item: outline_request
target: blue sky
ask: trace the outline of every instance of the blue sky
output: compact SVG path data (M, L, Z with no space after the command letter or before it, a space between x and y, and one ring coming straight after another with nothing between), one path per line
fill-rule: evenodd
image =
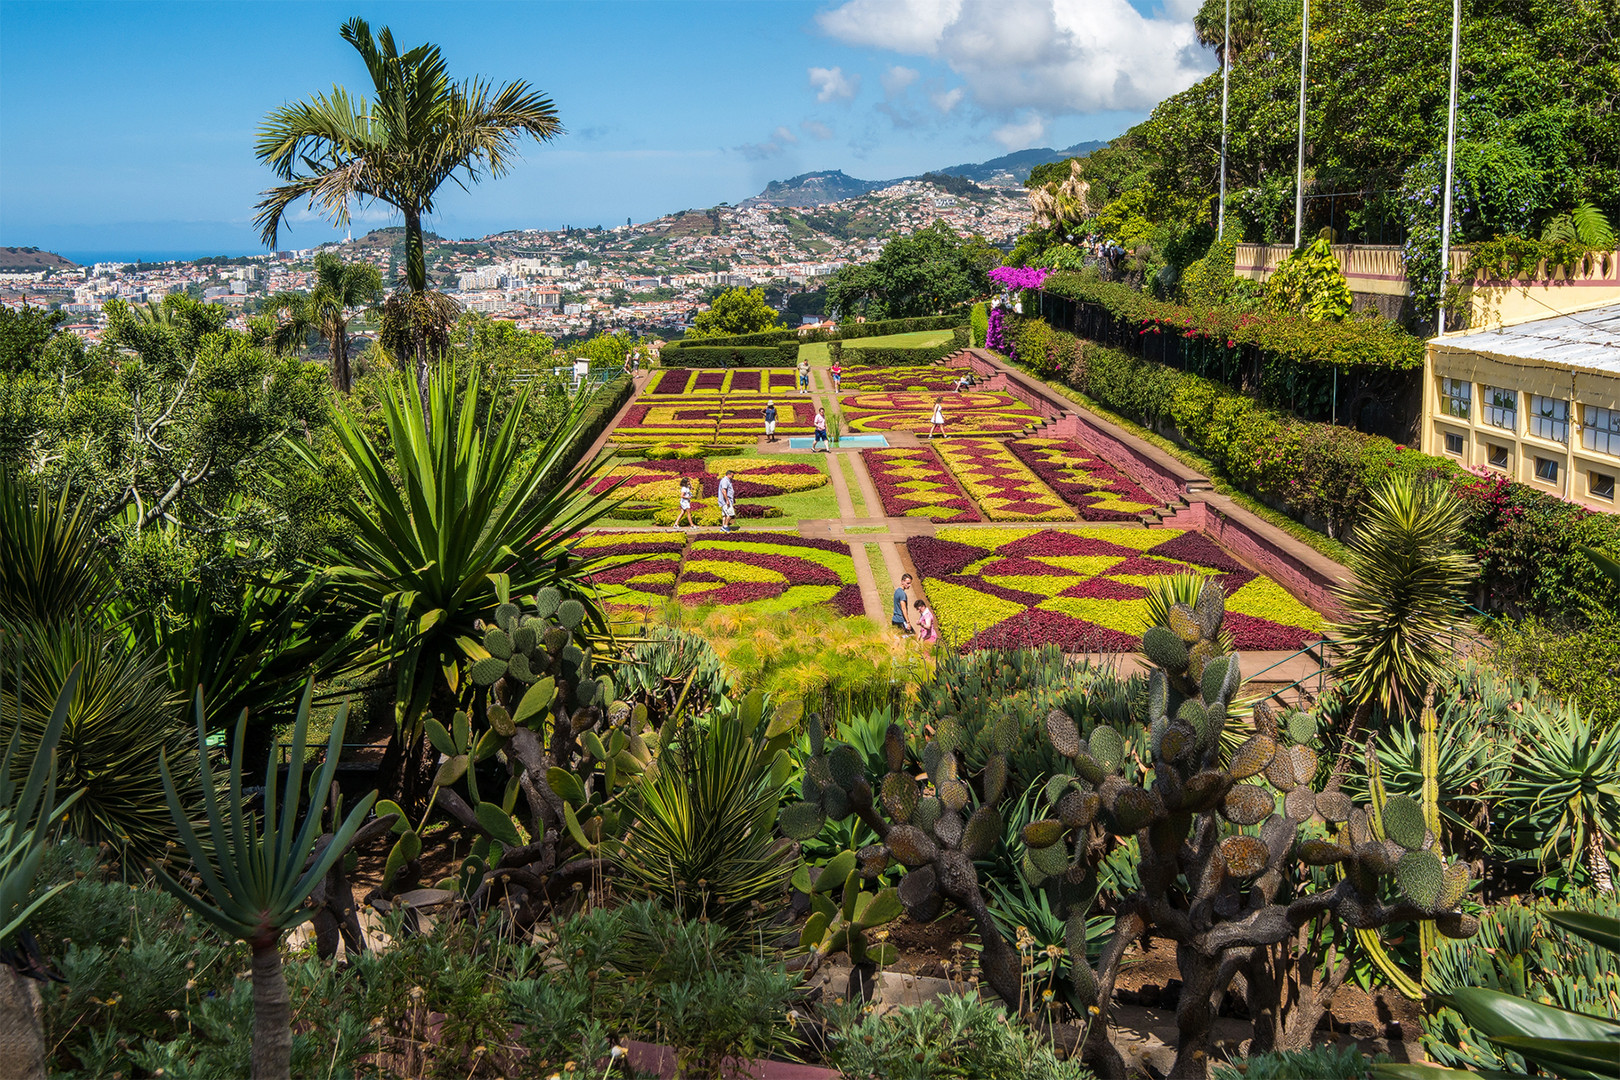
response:
M403 48L428 40L440 44L455 78L527 79L556 102L569 134L549 145L528 144L513 174L464 192L445 190L430 226L445 236L475 236L506 228L611 225L748 197L770 180L833 167L864 179L905 175L1032 146L1059 146L1115 135L1215 65L1190 37L1195 0L906 0L522 3L5 3L0 18L0 245L35 245L67 253L243 253L262 249L251 223L253 205L272 177L252 156L253 131L270 108L340 84L364 91L365 69L336 31L353 14L392 28ZM308 246L334 235L327 223L297 219L280 246ZM377 207L359 212L356 231L396 220Z

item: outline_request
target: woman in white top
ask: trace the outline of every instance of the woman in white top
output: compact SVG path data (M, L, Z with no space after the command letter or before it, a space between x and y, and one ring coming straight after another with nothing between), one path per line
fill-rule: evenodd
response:
M691 481L687 478L683 478L680 485L679 500L680 514L676 517L675 528L682 528L681 521L684 516L693 528L698 527L693 513Z
M933 406L931 421L931 427L927 437L932 438L937 430L941 438L949 437L945 432L945 419L943 411L942 398L936 397Z

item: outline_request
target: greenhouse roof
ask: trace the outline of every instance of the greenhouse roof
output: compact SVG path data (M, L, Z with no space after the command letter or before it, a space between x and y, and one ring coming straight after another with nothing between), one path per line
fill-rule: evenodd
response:
M1468 332L1432 339L1432 343L1442 347L1537 361L1559 366L1620 375L1620 303L1507 326Z

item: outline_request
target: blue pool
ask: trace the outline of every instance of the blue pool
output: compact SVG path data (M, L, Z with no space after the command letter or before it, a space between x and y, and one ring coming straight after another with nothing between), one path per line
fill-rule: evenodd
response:
M884 434L870 434L868 435L847 435L833 445L845 448L884 448L889 445ZM813 437L790 437L788 441L790 449L810 449L814 441Z

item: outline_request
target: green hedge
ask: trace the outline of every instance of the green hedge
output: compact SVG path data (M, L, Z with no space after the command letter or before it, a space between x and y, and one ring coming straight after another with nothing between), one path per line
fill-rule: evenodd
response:
M634 392L634 382L630 376L624 375L601 386L594 397L583 407L578 424L559 460L566 464L548 473L539 490L548 491L564 480L566 473L585 453L601 434L606 430Z
M1594 512L1504 477L1475 475L1446 460L1343 426L1308 422L1265 406L1218 383L1054 330L1040 320L1024 319L1010 324L1016 354L1032 369L1053 371L1054 377L1112 411L1169 435L1207 459L1232 485L1299 519L1324 525L1330 536L1341 536L1356 522L1371 490L1395 473L1442 479L1469 507L1464 544L1479 564L1480 597L1488 609L1579 620L1589 600L1612 592L1577 548L1587 544L1620 553L1620 517Z
M970 308L963 307L951 312L937 316L892 319L859 323L852 322L840 324L835 335L826 335L841 340L923 331L951 329L967 325L970 315Z
M801 332L797 329L785 328L744 335L691 339L678 339L665 344L663 354L684 353L692 350L721 347L726 348L832 341L931 330L952 329L967 326L971 309L963 307L943 315L884 320L861 323L851 322L842 324L834 331L820 330ZM680 366L697 366L683 362Z
M984 347L987 339L988 321L988 304L980 302L972 306L970 324L971 331L969 344L974 347Z
M1398 370L1422 367L1425 343L1386 320L1351 319L1341 322L1314 322L1292 314L1242 312L1220 307L1196 307L1165 301L1160 301L1126 285L1082 279L1079 274L1064 272L1047 277L1042 292L1097 308L1121 325L1124 337L1168 333L1216 347L1234 349L1247 346L1258 350L1264 358L1310 366Z
M691 346L672 352L666 348L660 356L661 364L666 367L709 368L739 368L776 367L783 363L783 354L779 346Z
M675 348L680 349L716 346L747 346L770 345L798 338L798 333L796 329L786 327L749 334L740 335L677 339L666 344L665 349Z
M851 365L880 366L923 365L932 364L966 347L967 327L955 327L951 341L940 345L911 347L895 346L863 347L843 342L829 343L829 358Z

